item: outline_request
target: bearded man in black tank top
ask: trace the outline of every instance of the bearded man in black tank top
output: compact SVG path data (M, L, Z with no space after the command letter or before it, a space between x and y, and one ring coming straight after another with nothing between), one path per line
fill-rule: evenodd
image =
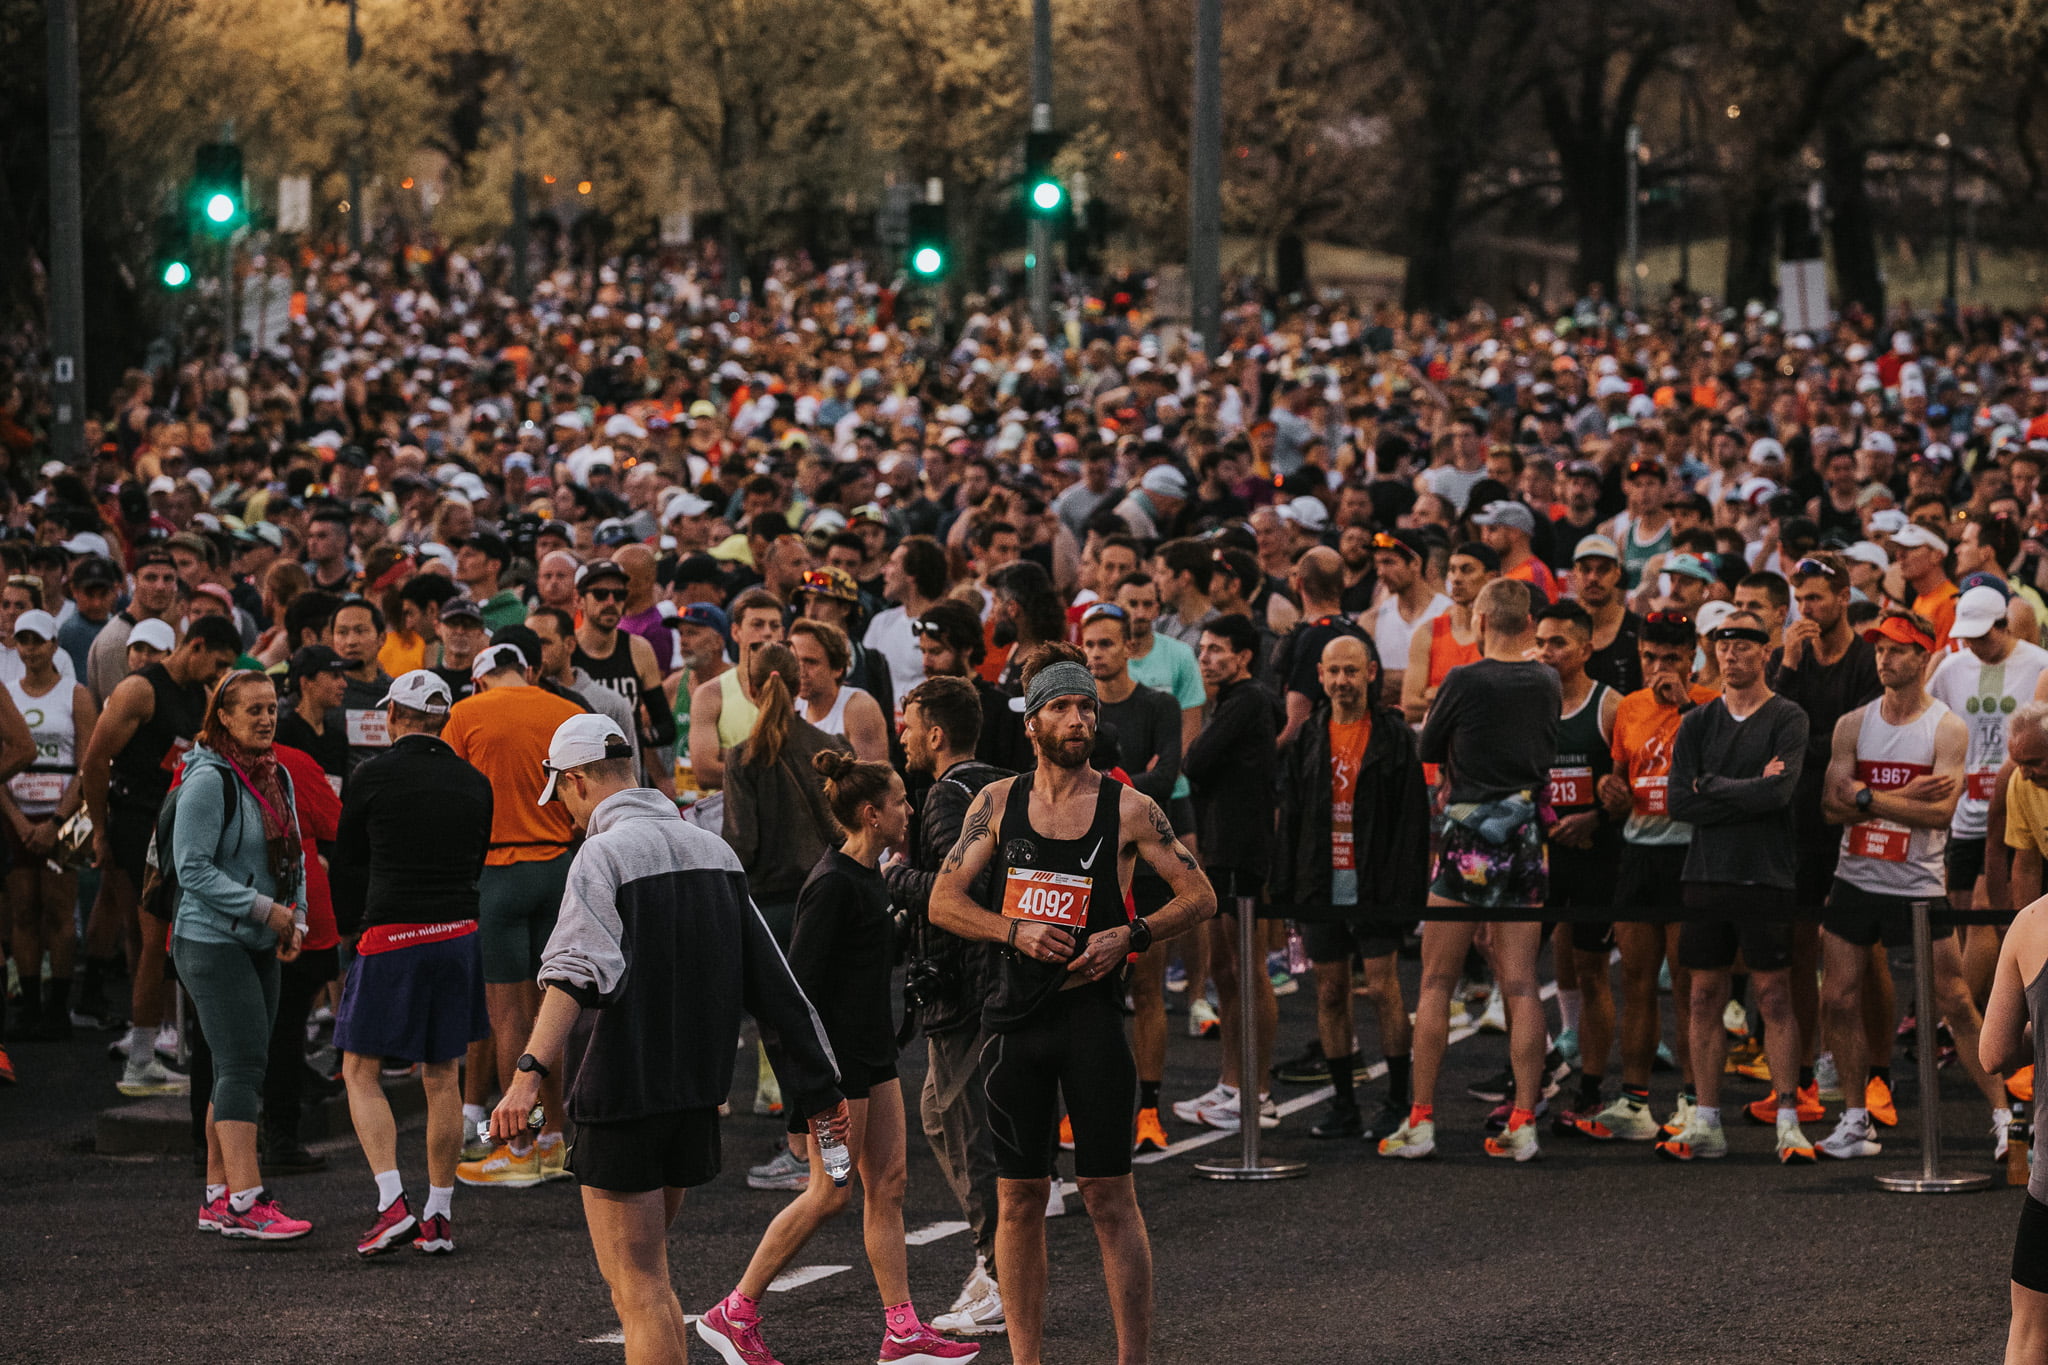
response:
M1129 956L1214 916L1216 896L1155 801L1092 770L1098 703L1096 686L1075 646L1051 643L1035 650L1023 669L1026 727L1038 760L1034 771L992 783L975 796L958 842L938 875L929 905L932 922L949 933L1003 945L995 989L984 1009L986 1090L998 1170L997 1281L1002 1287L1009 1340L1016 1365L1039 1365L1047 1278L1044 1214L1061 1097L1074 1124L1076 1177L1104 1253L1104 1271L1122 1359L1146 1359L1152 1319L1151 1251L1131 1176L1131 1139L1137 1076L1120 1011L1121 975ZM1131 920L1125 897L1139 857L1168 883L1174 897L1155 914ZM970 890L984 869L992 869L991 907L977 903Z
M572 666L584 670L594 682L618 694L634 706L639 722L641 748L654 786L673 799L674 795L676 726L653 647L640 636L619 629L628 590L626 571L609 561L598 561L585 566L578 574L577 588L583 621L575 636Z

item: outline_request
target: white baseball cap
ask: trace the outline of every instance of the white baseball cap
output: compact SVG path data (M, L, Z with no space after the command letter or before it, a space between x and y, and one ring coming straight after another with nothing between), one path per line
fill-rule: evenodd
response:
M523 670L528 666L525 654L517 645L506 643L491 646L480 652L473 662L471 670L471 679L480 679L505 668L516 667Z
M107 557L111 557L111 548L106 538L97 532L80 532L61 543L60 548L70 554L87 554Z
M1918 523L1910 523L1891 535L1892 544L1900 549L1918 547L1927 548L1946 554L1949 547L1944 539Z
M380 707L394 704L427 714L442 714L448 711L452 703L452 691L445 680L430 670L416 669L403 674L393 681L388 691L378 703Z
M1994 587L1979 585L1963 593L1957 601L1955 617L1949 633L1954 639L1977 639L2007 618L2007 601ZM22 629L29 616L25 615L17 625L17 632Z
M550 743L548 755L542 766L549 776L537 802L544 807L553 800L558 778L562 772L602 760L632 757L632 749L620 727L608 717L593 713L584 713L569 718L556 729Z
M1712 600L1701 604L1695 615L1697 633L1703 638L1709 636L1739 610L1730 601Z
M1865 563L1880 569L1888 568L1890 563L1889 557L1883 548L1870 541L1858 541L1841 551L1846 559Z
M174 650L177 644L175 632L167 622L152 618L134 624L127 639L128 645L144 644L166 652Z
M48 641L56 638L57 624L53 616L46 612L38 609L32 609L21 614L16 622L15 631L17 636L24 633L33 635L40 639Z

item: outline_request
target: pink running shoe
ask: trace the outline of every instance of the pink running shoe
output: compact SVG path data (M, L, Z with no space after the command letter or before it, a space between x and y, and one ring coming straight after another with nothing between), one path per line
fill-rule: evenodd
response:
M727 1365L781 1365L766 1346L761 1336L759 1319L743 1322L728 1315L726 1303L722 1300L699 1319L697 1329L698 1336L713 1348Z
M199 1212L196 1225L198 1230L219 1233L222 1229L224 1219L230 1208L228 1197L224 1194L218 1198L204 1204Z
M395 1250L401 1245L401 1238L417 1226L417 1220L411 1211L407 1199L402 1194L379 1214L375 1223L361 1238L356 1247L359 1256L369 1258Z
M450 1219L445 1215L437 1214L422 1220L419 1225L419 1234L413 1241L414 1248L424 1254L442 1255L450 1254L455 1250Z
M901 1336L886 1331L878 1357L878 1365L954 1365L975 1359L981 1349L979 1344L955 1340L938 1334L928 1326L921 1324L912 1334Z
M235 1212L231 1203L222 1211L219 1233L228 1238L256 1240L292 1240L306 1235L314 1229L309 1221L288 1217L267 1194L258 1198L250 1210L244 1213Z

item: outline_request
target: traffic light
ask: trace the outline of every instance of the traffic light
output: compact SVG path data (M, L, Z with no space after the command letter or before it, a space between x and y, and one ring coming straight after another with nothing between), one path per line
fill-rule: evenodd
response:
M1050 131L1031 131L1027 133L1025 148L1025 191L1027 212L1035 216L1050 217L1059 213L1066 205L1068 197L1066 188L1057 176L1052 163L1064 140L1063 135Z
M239 146L231 143L207 143L197 147L190 197L194 225L212 234L225 236L245 221L242 156Z
M949 267L950 257L945 209L943 204L913 203L908 206L907 223L907 242L909 267L913 275L922 280L934 280L943 276Z
M156 228L153 264L155 277L168 290L179 290L189 285L194 277L189 229L183 218L175 214L165 214L159 217Z

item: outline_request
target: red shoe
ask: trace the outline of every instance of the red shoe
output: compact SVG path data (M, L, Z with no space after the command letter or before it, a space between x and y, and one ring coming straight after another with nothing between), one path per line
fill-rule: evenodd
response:
M412 1244L416 1250L424 1254L440 1255L451 1254L455 1248L449 1216L437 1214L422 1220L419 1225L419 1236L415 1238Z
M759 1318L743 1322L730 1317L725 1302L721 1300L703 1315L695 1325L699 1337L712 1347L727 1365L782 1365L766 1346L760 1334Z
M16 1073L12 1063L4 1047L0 1047L0 1083L13 1084L17 1079Z
M413 1231L418 1225L418 1221L412 1213L406 1197L402 1194L380 1213L375 1223L361 1238L356 1247L359 1256L369 1258L398 1249L405 1234Z
M292 1240L309 1234L314 1228L309 1221L291 1218L280 1209L274 1200L266 1196L259 1196L248 1212L236 1212L231 1205L223 1212L220 1230L221 1235L228 1238L254 1240Z
M939 1335L927 1326L921 1324L911 1333L902 1337L886 1331L878 1356L878 1365L962 1365L979 1355L980 1344L961 1341Z
M223 1217L229 1209L228 1195L223 1195L203 1205L198 1215L196 1225L198 1230L218 1233L222 1229Z

